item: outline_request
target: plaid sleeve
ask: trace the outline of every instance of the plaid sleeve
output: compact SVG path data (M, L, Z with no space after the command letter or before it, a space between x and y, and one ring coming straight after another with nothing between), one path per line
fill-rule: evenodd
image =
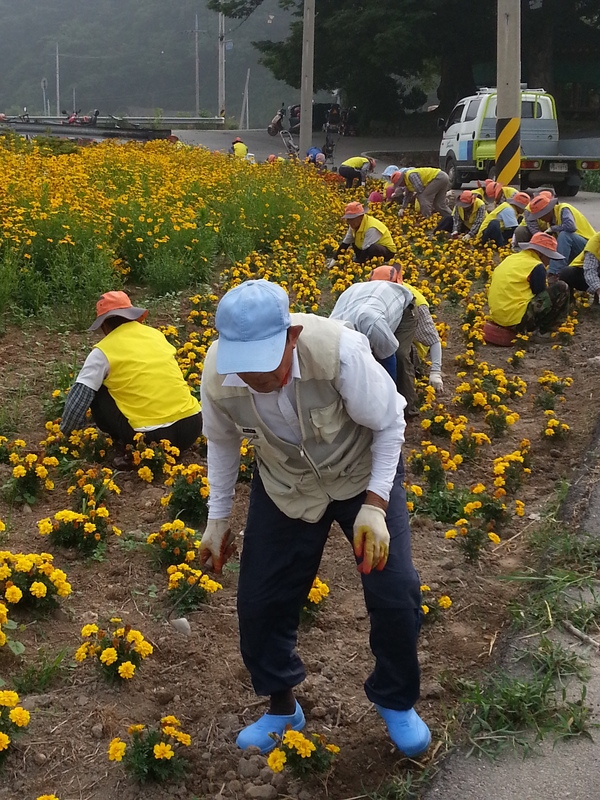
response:
M594 255L594 254L589 251L585 253L583 267L585 281L588 285L588 292L591 294L595 294L600 288L600 262Z
M476 236L480 228L485 216L485 206L478 207L478 209L473 223L469 231L470 236L472 237Z
M414 340L428 347L440 341L440 338L427 305L419 305L416 310L417 324L414 336Z
M457 205L453 211L453 228L452 233L454 234L458 232L460 228L461 223L461 219L458 211L459 207Z
M60 428L63 434L68 435L74 430L80 429L84 426L86 414L96 394L94 390L84 384L75 382L68 393L61 421Z
M417 173L412 173L410 176L410 181L414 188L416 193L419 194L423 192L425 188L424 184L422 183L421 179Z

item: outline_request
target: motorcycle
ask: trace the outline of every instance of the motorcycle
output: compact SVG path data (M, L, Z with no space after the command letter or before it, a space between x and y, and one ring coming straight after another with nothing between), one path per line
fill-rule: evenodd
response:
M286 130L283 125L283 120L287 113L283 101L281 107L268 126L267 129L268 134L272 136L276 136L283 131ZM289 128L287 129L289 133L298 133L300 125L300 105L289 106Z
M271 122L267 127L267 131L270 136L276 136L283 130L284 130L282 121L286 114L286 110L283 101L281 107L273 118Z
M345 136L357 136L357 131L358 115L356 106L351 106L353 107L343 109L341 113L340 128L340 135Z
M62 121L62 124L82 126L92 126L96 125L100 110L96 109L89 115L80 116L80 110L71 112L68 115L66 111L62 111L62 114L68 118Z

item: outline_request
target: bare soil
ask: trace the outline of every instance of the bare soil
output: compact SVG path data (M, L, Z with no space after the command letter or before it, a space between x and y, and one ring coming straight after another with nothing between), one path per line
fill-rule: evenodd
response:
M15 658L5 646L0 652L0 676L10 685L11 675L39 659L39 650L51 655L67 647L66 668L44 695L25 698L34 711L30 726L12 749L2 768L0 800L34 800L40 794L55 792L62 800L121 800L183 798L297 797L301 800L364 798L401 769L413 766L393 749L380 718L364 695L362 684L374 664L368 645L368 621L350 547L338 529L332 531L319 574L332 591L315 624L300 631L299 649L309 675L297 694L307 716L307 730L321 732L342 748L332 774L303 786L266 771L264 757L244 757L234 744L237 731L264 711L264 702L255 696L239 654L235 607L236 559L223 574L224 589L200 611L189 615L192 631L190 638L177 633L165 622L169 609L163 570L154 570L142 541L168 518L160 502L164 487L142 483L134 472L117 476L123 494L110 502L111 516L123 532L124 541L111 540L104 561L85 561L66 551L55 552L55 563L66 571L75 591L47 618L13 614L24 625L17 637L27 646L23 658ZM522 417L503 439L495 440L460 482L487 480L493 457L512 451L524 436L532 441L532 475L518 495L526 504L526 516L501 530L503 545L487 549L477 565L466 564L455 543L444 539L445 525L420 516L412 520L414 557L422 579L436 596L449 594L454 604L423 629L420 644L422 696L417 708L432 729L434 742L423 764L439 757L456 734L454 678L473 675L495 659L510 624L507 607L517 589L498 577L527 565L526 535L504 542L536 523L527 516L541 512L561 479L569 477L586 450L597 415L600 375L587 361L600 353L592 312L583 312L573 342L558 352L542 345L531 349L517 371L530 386L524 399L510 404ZM60 334L30 324L9 328L0 340L0 401L5 423L33 449L44 436L43 400L53 391L51 367L57 362L81 361L90 344L86 334ZM174 786L136 786L125 775L121 765L107 761L107 743L133 723L154 723L166 714L175 714L192 737L184 780ZM90 663L76 664L71 657L79 642L80 627L97 616L100 621L117 614L142 631L156 648L127 687L112 687L103 682ZM36 521L68 505L65 480L30 510L0 501L0 516L9 526L0 546L13 551L41 551L49 547L37 533ZM559 444L541 440L542 412L533 405L539 375L544 367L575 378L558 415L572 427L571 437ZM455 341L444 352L448 405L456 380L453 358L463 347ZM239 484L233 517L239 530L243 528L249 487ZM417 420L408 424L406 454L426 437ZM511 350L489 347L483 351L489 363L504 367ZM459 325L451 308L438 313L458 331ZM11 468L0 466L0 485Z

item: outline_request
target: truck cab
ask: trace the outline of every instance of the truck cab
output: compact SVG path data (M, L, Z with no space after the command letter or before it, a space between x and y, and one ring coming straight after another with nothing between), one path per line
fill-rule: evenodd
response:
M548 184L553 185L558 195L574 196L579 188L583 170L600 168L600 159L573 153L573 143L560 142L554 98L542 89L523 89L521 91L521 189L533 188ZM496 120L497 90L492 88L482 88L476 94L462 99L453 109L447 120L441 121L443 133L439 154L439 164L449 175L452 188L459 188L463 183L478 179L495 178Z

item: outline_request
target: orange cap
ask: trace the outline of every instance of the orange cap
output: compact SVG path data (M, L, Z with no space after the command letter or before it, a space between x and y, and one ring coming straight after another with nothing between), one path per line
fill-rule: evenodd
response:
M485 193L488 198L495 198L498 187L502 190L502 185L496 182L497 181L490 180L486 185L485 189Z
M103 294L96 305L97 318L88 330L97 330L102 324L107 319L114 316L119 316L131 321L142 321L146 318L148 311L140 307L136 307L132 306L129 296L123 291L110 291Z
M379 280L383 280L396 283L402 283L402 269L400 264L392 264L390 265L383 265L375 268L371 273L369 279L370 281Z
M529 204L531 200L530 196L525 192L517 192L507 201L509 204L517 206L518 208L525 209Z
M457 201L457 205L464 208L468 207L472 205L474 201L474 196L472 191L468 190L464 190L460 195Z
M403 173L399 170L398 170L391 175L391 180L393 184L396 184L402 177Z
M354 201L347 204L345 208L345 212L342 219L349 219L356 218L365 214L365 210L363 206L360 202Z
M553 260L563 259L563 257L557 250L557 241L551 234L539 232L534 234L529 242L520 244L520 248L524 250L530 249L542 254Z
M557 198L549 196L547 193L540 193L530 201L529 206L530 215L531 219L539 219L552 211L557 202Z

